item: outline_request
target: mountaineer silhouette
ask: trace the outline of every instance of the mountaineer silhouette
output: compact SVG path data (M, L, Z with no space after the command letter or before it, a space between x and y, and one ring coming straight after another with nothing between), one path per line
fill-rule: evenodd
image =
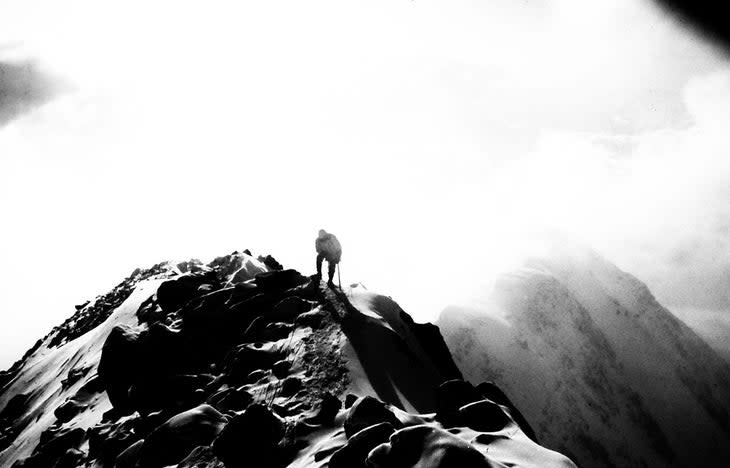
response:
M328 263L328 285L333 286L333 280L335 269L340 261L342 253L342 248L337 238L334 234L328 233L323 229L321 229L315 242L315 246L317 253L317 259L316 263L317 267L317 277L321 279L322 262L326 259Z

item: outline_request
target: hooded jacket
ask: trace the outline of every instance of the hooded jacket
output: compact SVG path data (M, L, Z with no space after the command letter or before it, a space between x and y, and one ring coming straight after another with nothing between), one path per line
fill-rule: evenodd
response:
M342 253L342 249L340 243L334 234L328 233L321 229L315 243L315 247L318 254L324 256L328 262L339 263Z

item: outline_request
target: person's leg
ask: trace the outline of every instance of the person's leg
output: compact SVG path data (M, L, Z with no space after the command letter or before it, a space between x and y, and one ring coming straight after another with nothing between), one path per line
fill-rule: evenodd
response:
M322 263L324 259L324 255L318 253L316 261L317 273L317 277L320 277L320 279L322 275L321 271L322 267Z
M328 282L329 284L333 284L333 280L335 271L337 264L337 263L329 261L328 262L328 278L329 276Z

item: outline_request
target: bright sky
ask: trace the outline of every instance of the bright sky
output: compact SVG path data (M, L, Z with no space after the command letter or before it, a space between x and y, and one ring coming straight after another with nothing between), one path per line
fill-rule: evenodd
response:
M466 302L524 254L528 232L556 230L588 244L646 282L671 306L730 311L730 197L730 64L726 55L655 8L650 0L398 1L126 2L23 0L0 5L0 65L33 62L46 81L63 84L67 91L42 105L32 105L0 127L0 317L0 368L8 366L41 335L73 313L73 305L109 290L137 266L146 267L165 259L209 258L245 248L274 257L308 275L314 271L313 241L319 228L336 233L344 245L342 272L344 282L360 281L393 297L419 320L432 320L446 304Z

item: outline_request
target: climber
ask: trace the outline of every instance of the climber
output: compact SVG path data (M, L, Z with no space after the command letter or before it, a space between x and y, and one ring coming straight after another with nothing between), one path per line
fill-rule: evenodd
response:
M317 277L321 278L322 261L326 259L328 263L328 285L333 286L333 280L335 269L340 261L342 253L342 249L338 240L334 234L328 233L325 230L321 229L315 242L315 246L317 253Z

